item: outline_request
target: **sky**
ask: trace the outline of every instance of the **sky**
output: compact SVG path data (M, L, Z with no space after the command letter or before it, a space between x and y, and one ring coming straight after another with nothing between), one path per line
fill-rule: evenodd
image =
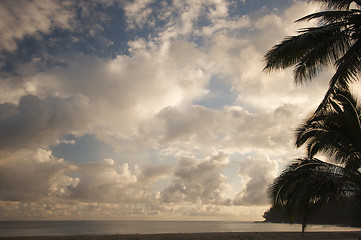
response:
M61 0L1 0L0 6L0 220L263 220L262 215L271 206L266 190L276 176L295 158L304 156L304 149L295 149L294 129L311 114L323 97L333 70L327 69L313 81L304 85L293 84L292 68L268 73L262 71L265 65L264 54L286 36L294 35L297 30L313 23L294 23L298 18L318 10L320 6L300 0L197 0Z

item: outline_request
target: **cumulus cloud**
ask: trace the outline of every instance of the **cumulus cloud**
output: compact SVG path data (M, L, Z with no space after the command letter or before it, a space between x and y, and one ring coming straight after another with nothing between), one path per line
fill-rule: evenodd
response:
M270 160L268 156L263 156L249 157L244 160L240 162L240 168L238 172L242 179L243 184L244 188L240 193L238 193L233 201L233 205L247 205L245 206L265 205L269 204L269 200L267 196L267 189L277 175L278 171L278 165L276 161Z
M174 107L168 107L159 112L156 121L159 123L165 123L161 127L162 132L160 142L163 143L171 143L173 142L186 145L191 145L195 143L201 144L201 145L209 143L213 144L215 140L218 140L218 134L220 134L219 124L222 119L219 115L218 111L199 106L193 106L188 109L181 109Z
M1 177L0 191L1 195L1 201L20 202L26 202L49 201L56 202L56 200L67 201L73 200L94 203L118 203L127 204L146 203L155 200L148 191L150 186L164 177L172 174L172 171L166 172L170 167L160 167L159 169L145 168L144 172L139 173L139 181L136 174L131 172L127 163L121 165L115 164L113 160L109 159L100 162L75 165L52 156L51 151L40 149L34 150L18 150L14 152L1 151L1 163L0 167Z
M130 1L125 3L124 9L126 17L128 23L128 27L132 29L133 28L138 27L143 28L143 25L149 22L150 21L149 17L152 12L152 9L147 6L153 2L155 1L153 0L137 0L135 1Z
M114 166L114 161L110 159L107 159L101 162L83 164L78 166L78 171L81 175L81 176L77 185L69 189L70 193L70 198L88 202L123 202L125 203L137 199L137 191L128 186L137 181L137 177L130 172L127 162L122 165Z
M41 200L48 201L54 201L55 199L84 201L89 202L114 203L125 203L148 202L150 197L149 189L155 183L165 177L170 177L173 172L171 166L149 167L141 168L132 173L127 163L121 164L116 164L110 158L100 162L80 164L76 165L57 158L52 155L51 151L43 149L30 150L28 149L21 149L14 151L1 151L0 177L1 181L0 187L1 201L11 201L28 202Z
M29 202L48 199L52 195L62 196L62 195L67 194L67 186L77 185L77 180L70 177L64 176L64 172L71 170L74 166L65 162L61 159L56 159L51 156L51 152L43 149L39 149L35 150L2 151L0 153L1 160L0 165L0 201Z
M152 122L148 122L142 126L144 137L141 139L148 139L147 141L157 144L162 150L164 154L180 156L194 152L198 152L204 154L214 151L224 151L228 153L247 153L256 151L274 153L289 151L293 149L294 131L297 125L297 120L302 119L298 113L294 111L300 105L284 104L274 109L270 108L267 112L259 112L253 113L243 107L237 106L228 106L221 109L211 109L201 106L192 106L188 108L168 107L162 110Z
M189 157L185 157L180 160L175 172L176 179L166 188L161 193L161 201L168 203L174 203L189 202L196 203L230 205L230 199L224 199L223 195L227 184L226 178L220 171L222 166L225 166L229 161L227 156L220 152L217 155L199 162L195 158Z
M54 0L48 1L28 1L24 0L16 1L6 0L0 2L0 32L1 36L0 45L0 50L14 51L17 47L17 41L21 40L26 36L36 36L40 33L49 33L56 28L65 29L72 29L71 22L75 15L73 11L67 7L67 3Z
M107 60L77 55L63 67L52 68L47 71L33 74L33 69L28 77L24 72L23 80L27 85L31 85L31 94L45 98L50 95L55 96L63 96L67 98L80 98L75 96L82 96L89 99L89 104L93 110L91 116L87 117L92 122L93 130L99 137L111 134L123 137L133 137L137 132L140 123L151 118L159 111L168 106L185 105L190 104L193 100L201 97L206 93L205 86L211 75L205 71L209 64L206 60L205 55L192 44L184 41L178 41L166 46L161 47L150 45L140 39L131 43L132 49L132 56L119 55L115 59ZM24 93L23 89L20 94Z
M122 1L129 31L147 30L161 22L149 35L132 39L127 42L127 55L116 54L111 58L103 58L77 53L60 57L62 65L49 66L38 59L16 66L16 75L1 75L0 88L0 202L0 216L5 219L13 213L26 218L36 217L94 219L120 216L158 216L166 218L217 216L227 217L246 216L250 219L256 212L261 216L267 202L266 188L289 157L294 155L293 144L293 129L318 103L327 87L327 74L310 86L293 86L291 70L267 74L261 72L264 66L263 55L268 48L296 29L291 23L298 16L313 10L313 6L297 1L286 12L264 11L265 15L233 16L229 15L230 1L175 1L171 6L165 1ZM0 48L11 51L16 50L16 42L28 35L35 36L36 32L47 33L56 28L71 29L72 11L63 2L53 1L41 6L35 1L19 1L29 9L16 10L10 0L0 4L5 15L12 11L23 16L17 19L13 17L3 21L9 26L29 20L26 31L21 27L0 41ZM111 159L82 163L71 163L53 156L48 146L60 143L63 136L70 133L80 138L84 134L90 134L115 149ZM201 106L200 102L212 95L214 82L222 86L227 85L234 96L222 107ZM250 157L239 160L239 182L233 179L231 184L229 159L236 159L239 155ZM99 1L92 3L82 2L81 16L91 16L98 2L110 7L113 2ZM93 24L87 35L100 38L107 27ZM78 138L69 141L76 147ZM105 21L108 16L98 15ZM5 30L0 23L0 32Z
M79 164L72 174L79 175L77 183L78 184L69 186L67 199L79 200L85 202L92 202L135 205L140 204L150 205L157 203L157 196L150 191L154 184L163 179L171 177L173 173L173 167L167 165L155 167L147 166L140 168L137 165L134 170L131 170L128 163L118 164L111 159L105 159L104 161L98 162Z
M139 167L138 171L140 171L137 184L139 184L143 189L147 189L148 190L152 187L153 187L156 182L165 178L169 178L173 176L175 167L171 165L165 165L161 166L146 166L145 168L141 169Z
M222 28L230 28L231 32L217 32L209 37L209 49L202 49L193 43L182 40L169 40L163 33L169 33L167 29L159 34L159 40L139 39L129 42L132 54L128 56L119 55L114 59L105 61L101 59L77 56L64 67L54 69L24 78L27 85L31 87L31 94L40 96L50 94L70 97L79 94L88 98L94 110L92 120L93 132L107 141L112 141L114 137L127 138L139 135L138 128L160 111L158 120L165 120L165 131L163 136L146 136L153 139L161 139L160 143L185 140L184 144L198 146L197 142L205 145L214 144L227 134L221 134L223 128L231 130L229 126L221 126L226 113L234 111L229 108L220 113L204 108L191 107L189 111L179 110L173 107L190 105L193 101L207 96L207 84L212 76L219 76L232 82L234 91L238 94L237 103L243 107L244 115L248 112L247 122L259 118L259 124L263 124L265 129L270 129L272 125L260 122L265 115L251 113L260 109L275 109L291 102L294 108L305 104L303 94L310 89L295 89L289 78L289 74L281 73L274 75L262 75L263 68L261 47L265 48L263 44L252 41L259 38L258 33L271 26L264 26L260 22L267 22L268 15L252 24L258 29L255 34L242 37L233 33L246 27L251 27L249 18L245 17L237 20L240 24L230 24L234 19L227 17L227 4L223 2L211 2L198 7L212 6L208 18L216 22L223 18ZM188 13L189 21L193 21L202 11L198 9L195 13ZM234 132L233 136L238 138L237 145L241 138L248 140L247 133L241 135ZM148 6L149 2L145 2L132 10ZM174 30L175 36L183 36L182 31ZM196 11L186 7L183 13L190 11ZM230 123L238 120L231 116ZM237 132L242 132L244 128L240 126ZM269 136L256 137L267 139ZM309 94L311 99L316 94ZM277 36L283 36L280 31ZM230 143L235 139L229 138ZM268 91L271 87L275 91ZM185 16L182 21L187 21ZM281 135L276 138L281 140Z
M88 122L89 112L88 99L82 95L78 95L68 98L50 97L42 99L32 95L27 95L22 97L17 105L9 103L0 104L0 149L32 147L32 148L45 147L50 144L55 143L58 138L64 134L74 131L78 131L85 128Z
M0 200L1 218L15 219L20 216L23 220L35 218L42 219L81 219L85 217L91 219L119 219L119 215L129 217L147 217L155 215L164 217L205 216L215 216L225 209L211 207L213 205L230 205L231 200L223 197L227 184L225 176L221 173L221 169L228 164L228 157L221 153L200 161L194 158L181 158L176 168L171 165L136 167L132 171L127 163L116 163L110 159L106 159L100 162L78 164L70 163L54 157L49 150L38 149L34 150L20 150L9 152L1 151L2 160L0 165L1 179L0 190L1 196ZM159 181L163 179L169 179L176 178L161 192L152 193L151 188ZM185 203L199 204L196 213ZM199 212L207 204L209 212ZM182 198L175 197L181 193L175 191L181 191ZM227 216L232 214L222 212Z

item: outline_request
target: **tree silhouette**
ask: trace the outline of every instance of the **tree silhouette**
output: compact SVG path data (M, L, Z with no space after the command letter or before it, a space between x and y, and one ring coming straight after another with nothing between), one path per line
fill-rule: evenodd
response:
M335 67L336 71L329 83L329 88L323 100L316 111L323 108L334 91L337 87L347 88L350 82L356 80L361 68L361 0L313 0L310 2L319 2L326 6L329 10L315 13L305 16L295 22L309 21L317 18L319 25L316 27L311 27L299 30L296 36L287 37L280 43L276 45L269 51L265 54L266 64L265 70L270 71L276 69L283 69L294 65L294 79L296 83L303 83L312 79L326 66L331 66Z
M304 230L311 214L316 212L325 204L332 202L338 202L342 203L345 199L353 198L361 201L361 174L358 169L361 167L361 108L347 89L335 89L335 92L323 110L315 114L301 125L297 130L296 146L300 147L305 144L307 145L307 157L298 159L288 166L269 188L269 194L272 199L273 206L285 206L287 214L292 222L296 213L302 216L302 232ZM335 163L324 162L313 157L318 153L322 153Z

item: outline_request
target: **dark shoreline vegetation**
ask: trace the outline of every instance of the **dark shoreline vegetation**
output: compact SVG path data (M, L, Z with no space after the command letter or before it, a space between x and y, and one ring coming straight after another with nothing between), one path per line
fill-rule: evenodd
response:
M342 203L334 203L336 202L325 204L321 209L314 212L314 214L309 217L308 223L311 224L334 225L343 226L357 227L361 227L361 202L350 199ZM265 222L278 223L293 223L302 224L303 220L302 215L296 213L292 221L287 215L285 206L273 206L265 212L263 216L265 218Z

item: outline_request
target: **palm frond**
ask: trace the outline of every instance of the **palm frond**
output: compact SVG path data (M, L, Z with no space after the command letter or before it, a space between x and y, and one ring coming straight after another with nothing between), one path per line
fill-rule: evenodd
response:
M297 63L294 70L294 78L296 83L301 83L307 80L311 80L315 76L322 70L323 66L331 65L335 63L347 50L350 47L348 34L343 31L336 31L331 35L321 41L317 44L315 44L313 48L309 49ZM314 31L314 29L308 29L308 31Z
M323 99L317 108L315 112L315 114L317 113L325 110L330 101L330 99L334 94L336 89L341 88L349 89L349 83L354 81L359 78L357 76L357 71L355 71L354 67L350 66L350 67L346 64L342 64L342 67L337 68L336 72L331 79L329 85L329 87Z
M308 155L311 158L318 153L322 153L330 157L335 161L346 166L346 168L356 170L361 167L361 129L360 118L361 110L356 99L351 94L347 89L336 89L334 94L329 99L327 108L324 109L316 113L304 122L300 127L296 129L296 147L300 147L305 144L307 149Z
M360 37L348 50L336 63L336 68L337 66L336 72L331 79L329 83L329 88L324 97L322 101L319 105L315 112L317 113L327 106L329 102L329 98L335 93L335 90L339 88L348 89L349 83L358 80L358 74L361 69L361 39Z
M354 2L359 5L361 5L359 1L358 0L354 1L356 0L309 0L309 2L315 2L320 3L325 6L332 9L349 9L350 5Z
M319 128L315 127L311 127L305 124L298 128L296 130L296 147L300 147L307 142L311 142L314 141L315 138L321 136L322 132L324 132L328 131L320 127Z
M294 216L298 213L303 217L303 231L306 226L307 219L313 212L319 210L323 204L333 201L342 201L346 196L350 194L351 190L355 188L360 188L360 186L356 186L353 182L360 182L361 178L360 174L349 174L345 169L340 166L335 165L316 159L302 158L304 159L298 159L288 166L275 180L268 190L269 195L273 202L273 206L286 206L286 211L292 222Z
M296 64L304 58L306 54L315 49L312 55L313 59L313 62L323 63L327 64L331 60L336 60L348 49L349 45L346 39L348 39L344 32L340 30L346 26L343 22L330 25L304 29L301 30L297 36L288 37L280 43L274 46L271 50L266 53L265 58L267 63L264 69L269 71L277 69L283 69ZM321 49L330 51L326 53L321 53Z
M320 23L320 24L325 25L331 24L337 22L343 21L345 20L351 15L355 14L355 11L353 10L348 10L340 11L342 10L338 11L324 11L311 14L310 14L299 19L294 22L297 22L310 21L314 19L319 19Z
M361 70L361 39L359 39L351 45L351 46L348 50L336 63L337 70L335 74L332 78L330 82L332 83L336 81L337 82L342 86L345 86L350 82L354 80L358 79L357 73Z
M286 68L295 64L294 77L296 83L302 83L313 78L327 65L332 65L337 69L329 83L329 87L321 103L312 116L303 123L296 131L296 147L306 145L308 158L299 159L287 167L269 188L269 194L273 201L273 206L281 205L286 207L286 212L292 220L296 212L300 213L303 217L302 232L305 229L309 216L324 204L330 201L340 201L345 197L353 196L361 200L361 174L358 170L361 166L361 108L356 100L349 91L350 82L357 80L361 69L361 0L308 0L312 2L321 3L331 10L311 14L297 20L297 22L315 20L319 20L319 27L301 29L296 36L288 37L271 49L265 56L267 63L264 69L268 71ZM324 162L313 157L318 153L322 153L334 160L338 165ZM350 9L351 5L357 9Z

